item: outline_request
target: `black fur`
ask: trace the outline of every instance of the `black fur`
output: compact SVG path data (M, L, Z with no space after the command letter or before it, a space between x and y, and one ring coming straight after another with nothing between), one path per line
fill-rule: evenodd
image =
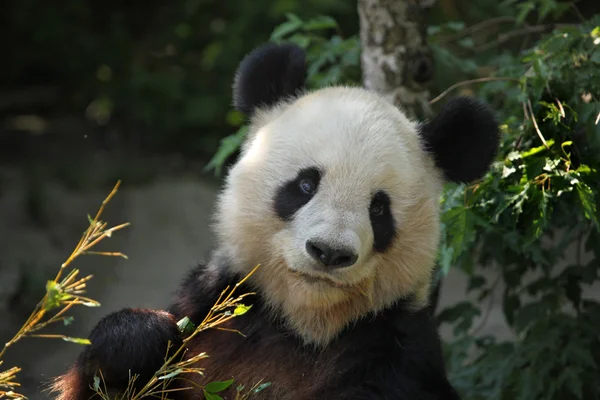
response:
M379 190L374 196L371 202L370 209L370 219L374 237L374 242L373 247L376 252L384 252L392 243L396 233L395 222L391 212L391 201L387 193ZM380 208L382 212L376 213L372 211L376 208Z
M251 116L257 108L273 106L280 100L295 95L304 89L306 77L306 70L305 53L303 49L293 44L281 44L267 43L250 52L242 61L236 73L233 87L234 105L236 109Z
M253 304L251 310L244 316L233 319L227 328L241 331L244 335L216 330L205 331L188 345L193 354L201 349L213 356L205 360L206 375L200 383L236 378L236 382L228 393L219 393L226 399L233 399L236 385L242 384L248 387L262 379L272 385L260 393L259 399L366 399L431 400L459 400L458 395L447 380L436 326L427 309L410 313L402 302L374 316L366 317L347 329L324 350L316 350L303 344L281 321L270 317L259 295L246 298L245 304ZM124 310L100 321L93 334L96 344L88 349L86 359L94 359L94 364L119 375L112 378L113 389L124 389L127 377L127 369L137 367L147 372L161 361L165 340L173 338L175 327L160 320L150 319L130 311ZM221 264L218 268L197 267L185 278L176 296L175 303L171 310L176 320L186 315L198 324L223 291L241 278L229 273L227 266ZM201 396L201 392L179 392L179 399L190 399ZM88 373L81 375L82 383L92 384L93 376ZM251 291L252 287L245 285L238 288L239 293ZM64 399L83 400L82 396L64 397Z
M92 331L89 338L91 345L87 345L78 358L68 377L69 390L62 393L59 399L80 400L87 399L93 396L94 392L91 388L95 376L100 379L100 388L114 394L113 390L120 390L127 387L130 376L139 375L132 386L138 390L144 386L158 369L163 365L165 357L180 347L183 342L173 316L165 312L158 312L153 310L133 309L127 308L108 315L101 319Z
M425 148L434 155L436 164L444 173L446 179L450 181L467 183L481 178L487 171L496 155L499 142L499 128L495 116L488 106L472 98L466 97L459 97L450 100L433 120L421 126L421 131L425 144Z
M300 170L295 178L287 182L278 189L275 196L273 206L276 213L280 218L286 221L292 219L295 213L312 199L317 192L321 177L321 172L316 168L308 168ZM300 184L305 179L309 180L315 187L314 193L306 193L301 190Z

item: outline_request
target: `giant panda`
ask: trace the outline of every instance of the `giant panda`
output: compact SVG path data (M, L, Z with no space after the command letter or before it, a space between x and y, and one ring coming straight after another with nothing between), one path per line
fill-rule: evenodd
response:
M445 182L470 182L483 177L495 157L499 140L498 123L489 107L472 98L458 97L448 102L432 120L419 124L379 95L358 87L331 86L317 90L306 90L305 52L294 44L265 44L254 49L241 61L233 83L234 107L249 116L249 130L236 163L231 167L217 201L213 228L218 242L208 262L192 269L182 282L168 311L125 309L102 318L90 334L91 345L86 346L73 366L55 381L54 390L59 400L91 399L93 378L101 370L104 385L115 395L126 388L130 374L139 374L136 384L143 385L163 363L168 342L179 345L183 343L176 322L186 316L198 325L226 287L232 287L257 266L261 265L237 292L256 292L244 300L253 307L244 315L230 320L223 327L243 334L213 329L205 331L188 343L186 356L207 352L209 357L198 362L205 372L173 381L173 387L202 386L209 382L236 379L228 392L219 393L224 399L234 399L236 385L248 387L263 381L271 384L252 398L294 400L325 399L460 399L446 375L439 337L428 303L440 231L439 199ZM169 392L169 399L202 399L202 388Z

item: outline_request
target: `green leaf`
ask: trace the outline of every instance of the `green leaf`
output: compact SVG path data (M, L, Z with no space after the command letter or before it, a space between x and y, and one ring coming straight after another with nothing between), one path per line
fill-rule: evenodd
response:
M514 318L516 310L520 307L520 300L518 296L510 293L508 295L505 291L505 295L503 297L503 301L502 305L503 311L507 321L510 326L514 326Z
M543 145L536 147L530 149L526 151L521 152L520 155L521 158L526 158L547 150L547 148ZM546 141L547 145L551 148L554 144L554 139L550 139Z
M69 317L65 317L63 320L63 322L64 326L68 326L69 325L74 321L74 317L70 316Z
M206 400L223 400L223 398L217 394L211 393L204 390L203 392Z
M271 382L266 382L260 385L256 388L253 391L254 394L258 393L263 390L271 386Z
M195 331L196 327L187 316L178 321L177 324L179 330L181 334L185 336L189 335Z
M529 14L529 13L535 9L536 5L531 1L527 1L525 2L516 6L519 10L516 21L519 25L523 23Z
M594 193L590 187L586 184L582 182L578 181L576 184L576 188L579 198L584 210L585 217L593 222L598 230L600 230L600 224L598 220L597 207L596 209L595 197Z
M89 339L81 338L66 337L62 337L63 340L69 342L85 345L91 345L91 343Z
M100 378L98 376L94 376L93 379L93 388L97 393L100 389Z
M227 159L239 149L244 139L248 129L247 125L243 125L237 132L222 139L219 148L207 165L204 167L203 172L209 171L214 169L216 177L221 174L221 170Z
M591 61L597 64L600 64L600 48L598 49L596 49L592 54L590 58L590 62Z
M450 239L448 244L453 250L454 260L467 248L468 244L473 241L475 233L473 229L475 220L470 210L464 207L457 207L450 210L443 215L442 219L447 231L447 235Z
M544 232L546 227L549 222L549 194L545 191L537 191L537 195L535 196L537 200L538 209L534 216L533 225L533 230L534 236L531 240L536 240L540 238Z
M453 306L448 307L439 313L436 319L440 323L446 322L451 324L456 323L454 329L454 334L457 335L467 332L471 328L474 319L481 314L480 310L468 301L462 301Z
M334 29L338 27L336 20L331 17L327 16L319 16L309 20L304 24L303 29L307 31L321 30L328 29Z
M234 315L239 316L240 316L246 313L252 306L253 305L247 306L242 304L238 304L234 310Z
M213 394L216 393L220 392L226 389L232 385L234 381L234 379L230 379L230 380L218 382L214 382L208 383L205 387L205 391Z
M60 306L61 301L71 297L61 292L62 290L61 285L54 281L47 281L46 287L46 291L47 295L46 300L44 303L44 310L49 311Z
M276 27L272 32L270 38L271 41L277 41L283 39L286 35L295 31L301 28L304 22L294 14L287 14L288 21Z
M534 302L532 303L526 304L518 309L515 313L514 326L515 330L519 333L523 332L530 324L534 322L544 314L545 310L542 305L538 302Z

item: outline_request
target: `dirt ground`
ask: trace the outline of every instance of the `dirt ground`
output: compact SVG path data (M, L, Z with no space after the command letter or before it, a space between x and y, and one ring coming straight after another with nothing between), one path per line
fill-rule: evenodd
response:
M79 337L86 337L90 330L101 316L124 307L147 307L160 308L167 304L171 293L187 269L207 256L212 245L212 235L208 228L218 186L200 181L195 177L178 176L161 179L143 186L128 186L126 182L108 207L103 219L113 226L128 221L132 225L104 242L98 250L121 251L128 255L128 259L88 256L80 259L74 264L84 272L95 275L89 285L88 295L102 304L101 308L80 308L74 313L75 321L70 327L60 327L60 332ZM55 184L48 185L44 199L47 217L43 225L33 223L24 204L24 188L20 187L18 174L5 173L3 177L4 187L11 187L0 196L0 304L6 304L6 299L11 299L10 310L0 308L0 340L6 340L26 316L43 288L46 280L53 277L59 265L65 260L87 226L86 214L93 214L110 189L81 192L68 191ZM9 350L4 367L18 365L24 369L19 378L23 385L22 391L32 399L47 399L48 395L41 392L44 383L66 369L81 349L78 345L52 339L25 339ZM453 271L447 279L441 293L441 306L463 300L467 281L460 271ZM496 296L481 333L505 337L511 337L501 313L500 296ZM24 297L15 297L15 292L18 287L26 288ZM27 268L6 268L23 264ZM595 287L592 291L596 296L600 291ZM450 334L446 329L442 335Z

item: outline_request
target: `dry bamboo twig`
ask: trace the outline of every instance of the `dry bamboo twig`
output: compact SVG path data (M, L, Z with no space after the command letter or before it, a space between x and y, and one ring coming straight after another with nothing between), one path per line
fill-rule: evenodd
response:
M110 193L103 201L94 219L89 219L89 226L82 236L74 250L67 259L60 267L54 279L46 284L46 293L36 306L33 311L15 335L0 349L0 364L2 364L2 358L9 348L24 337L57 338L76 343L90 343L87 339L74 338L59 334L33 334L49 325L61 321L66 322L71 318L62 316L75 305L83 305L97 308L100 304L96 301L81 295L85 293L86 283L93 277L91 275L78 279L79 269L73 269L61 280L63 273L78 256L85 254L94 254L116 256L127 258L124 254L112 252L93 252L89 250L107 237L111 237L113 233L128 226L129 222L108 229L105 222L99 220L106 206L116 194L122 181L118 181ZM0 398L25 399L25 396L16 393L12 390L20 385L15 380L15 374L21 371L17 366L5 371L0 371L0 388L5 388L9 391L0 391ZM48 312L57 308L61 309L46 321L41 322Z

